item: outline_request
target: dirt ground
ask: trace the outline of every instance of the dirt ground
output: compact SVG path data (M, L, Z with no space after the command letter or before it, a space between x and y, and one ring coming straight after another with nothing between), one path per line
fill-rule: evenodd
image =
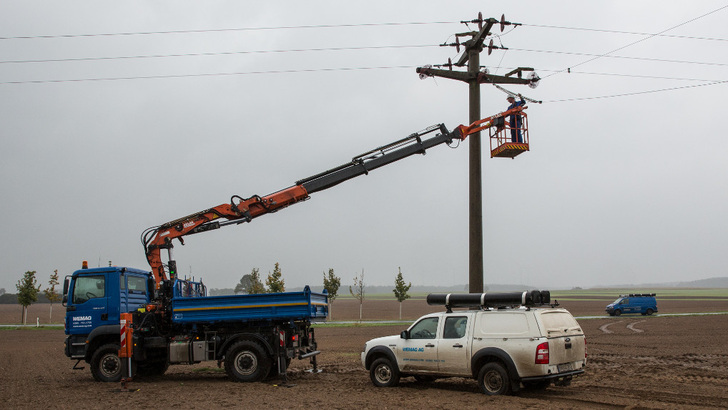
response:
M563 301L562 305L578 317L601 316L579 320L587 336L588 362L586 373L567 387L553 387L541 392L522 392L518 396L490 397L480 394L474 380L455 378L424 384L409 378L402 379L399 388L374 388L360 362L360 353L365 342L375 337L399 333L407 325L371 326L318 326L315 334L322 354L318 356L319 374L309 373L309 360L294 360L289 370L289 386L280 386L279 381L245 384L230 382L213 361L190 366L172 366L166 375L155 380L132 382L132 393L121 393L117 384L94 383L88 369L72 371L73 363L63 355L63 330L0 330L0 407L18 409L59 408L105 408L122 405L128 408L218 408L225 407L270 408L478 408L493 406L499 408L728 408L728 315L684 316L634 316L608 317L603 313L606 301ZM728 312L728 299L710 300L660 300L660 313ZM364 319L398 319L399 311L396 301L367 301L364 306ZM359 306L355 300L336 300L333 310L334 320L358 320ZM403 307L403 319L410 320L441 308L428 306L421 300L407 300ZM18 305L0 306L0 323L17 323L21 317ZM31 306L29 317L47 324L48 305ZM54 305L54 322L62 321L63 308Z

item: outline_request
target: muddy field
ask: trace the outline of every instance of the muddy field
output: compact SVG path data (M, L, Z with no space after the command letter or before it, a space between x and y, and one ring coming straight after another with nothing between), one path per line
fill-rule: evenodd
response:
M517 396L487 397L479 392L475 381L466 379L445 379L426 384L405 377L398 388L381 389L373 386L361 365L359 355L365 341L374 337L399 333L406 325L337 327L324 325L317 328L316 335L322 354L317 358L322 373L312 374L307 360L293 362L289 371L289 386L280 386L277 382L242 384L232 382L211 362L190 366L172 366L163 378L132 383L133 393L119 393L118 385L95 383L88 370L72 370L73 363L63 355L63 330L0 330L0 404L1 408L106 408L119 405L131 408L208 408L231 407L262 408L480 408L488 406L505 408L728 408L728 315L688 316L625 316L610 319L602 313L607 301L561 301L575 316L604 316L599 318L579 320L587 336L589 361L586 374L578 378L568 387L552 387L542 392L524 392ZM728 299L708 300L660 300L660 313L728 312ZM399 312L397 302L369 301L364 304L364 319L397 319ZM335 321L358 319L359 306L355 301L337 300L333 310ZM409 320L439 308L427 306L422 300L409 300L404 303L403 318ZM0 306L0 323L18 323L21 309L13 305ZM31 306L28 322L48 322L48 305ZM62 321L62 309L57 304L54 308L54 322Z

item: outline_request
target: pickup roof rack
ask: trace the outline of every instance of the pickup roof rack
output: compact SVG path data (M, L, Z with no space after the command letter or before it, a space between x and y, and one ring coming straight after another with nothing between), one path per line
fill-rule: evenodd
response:
M488 308L495 308L503 306L516 306L516 305L528 307L547 305L551 304L550 291L544 290L540 291L535 290L531 291L504 293L478 293L456 294L428 294L427 299L428 305L444 305L448 311L458 307L463 308L467 307L472 308L479 307L483 309Z

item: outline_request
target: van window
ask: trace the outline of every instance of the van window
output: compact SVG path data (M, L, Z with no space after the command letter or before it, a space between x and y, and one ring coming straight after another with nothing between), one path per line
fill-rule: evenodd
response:
M105 278L102 274L98 276L81 276L77 277L75 282L72 300L74 304L84 303L89 300L95 298L103 298L105 295Z

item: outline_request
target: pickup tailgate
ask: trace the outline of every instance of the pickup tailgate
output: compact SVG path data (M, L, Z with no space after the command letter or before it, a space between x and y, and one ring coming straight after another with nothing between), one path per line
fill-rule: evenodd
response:
M584 333L580 326L569 312L557 310L552 311L544 311L541 315L541 322L542 328L549 341L549 364L557 366L557 373L580 369L586 357L586 349Z

